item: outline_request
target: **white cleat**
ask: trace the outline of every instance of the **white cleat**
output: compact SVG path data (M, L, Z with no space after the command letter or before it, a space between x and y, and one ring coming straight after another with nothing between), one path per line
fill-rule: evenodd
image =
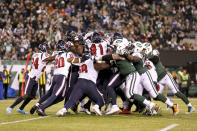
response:
M92 108L93 110L96 114L101 116L102 114L100 110L98 105L96 103Z
M118 113L120 110L118 106L119 105L112 105L111 109L105 114L108 115L109 115Z
M57 112L56 115L57 116L62 116L66 115L67 111L66 108L63 108Z
M186 114L190 114L195 111L195 108L193 106L189 106L191 107L188 107L188 112L187 110Z

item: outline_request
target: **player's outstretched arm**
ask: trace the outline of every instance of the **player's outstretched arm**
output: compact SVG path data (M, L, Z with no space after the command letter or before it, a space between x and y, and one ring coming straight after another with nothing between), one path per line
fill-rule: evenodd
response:
M105 61L118 60L125 60L125 58L120 56L121 55L115 54L111 54L109 55L99 56L95 57L95 60L98 61Z
M105 69L110 68L110 65L106 63L96 63L95 62L94 67L96 70L101 70Z
M50 62L54 60L55 60L56 55L48 57L41 61L44 62Z
M67 62L72 63L81 63L82 59L81 61L81 58L69 58L68 57Z
M140 58L136 56L133 56L128 54L126 57L129 61L134 62L139 62L140 60Z

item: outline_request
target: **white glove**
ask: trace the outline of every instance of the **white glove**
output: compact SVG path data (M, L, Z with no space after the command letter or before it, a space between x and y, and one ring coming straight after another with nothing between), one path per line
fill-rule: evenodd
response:
M157 50L153 50L152 53L154 56L158 56L159 55L159 51Z

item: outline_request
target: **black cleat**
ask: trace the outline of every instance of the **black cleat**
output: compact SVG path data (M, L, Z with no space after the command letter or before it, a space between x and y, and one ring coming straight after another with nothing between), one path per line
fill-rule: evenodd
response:
M41 116L47 116L43 110L39 108L37 110L38 115Z
M34 114L34 112L40 107L35 105L30 109L30 114Z

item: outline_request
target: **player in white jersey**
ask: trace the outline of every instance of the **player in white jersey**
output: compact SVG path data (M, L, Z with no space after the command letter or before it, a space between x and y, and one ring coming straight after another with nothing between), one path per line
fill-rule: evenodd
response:
M91 38L91 40L87 39L86 42L86 44L90 50L92 55L98 56L105 55L107 54L107 50L108 46L110 43L107 41L103 40L101 35L97 32L93 32L95 33L92 33Z
M73 55L73 53L69 51L68 47L66 47L71 45L65 45L67 44L63 41L59 41L57 44L57 49L59 49L60 50L57 55L50 57L47 59L45 60L49 62L51 61L55 61L54 75L52 81L50 89L50 92L46 93L50 95L44 104L40 106L38 105L44 101L45 100L40 100L37 104L38 108L37 111L38 115L45 116L46 116L45 112L44 111L47 107L51 106L51 105L63 100L64 96L65 96L67 81L69 70L71 66L71 64L69 60L72 59Z
M98 70L105 68L107 67L104 67L100 64L94 64L94 62L93 57L90 57L90 58L81 63L80 64L79 78L77 82L74 86L74 88L71 94L70 99L66 103L63 108L56 113L57 116L61 116L65 115L69 108L74 104L81 98L88 96L91 100L95 102L95 105L92 107L94 112L99 115L102 115L100 109L104 104L103 98L97 89L96 82L98 75ZM105 65L108 66L110 65Z
M23 110L26 105L36 96L36 94L38 87L38 81L44 71L47 64L47 62L43 62L43 60L47 59L49 56L51 52L49 49L48 45L45 43L39 45L39 48L42 53L37 53L33 54L32 59L32 68L31 72L27 75L25 82L25 90L23 96L19 97L11 106L6 109L7 113L10 114L11 114L13 108L17 105L24 100L23 104L17 110L17 112L24 114L28 114Z

